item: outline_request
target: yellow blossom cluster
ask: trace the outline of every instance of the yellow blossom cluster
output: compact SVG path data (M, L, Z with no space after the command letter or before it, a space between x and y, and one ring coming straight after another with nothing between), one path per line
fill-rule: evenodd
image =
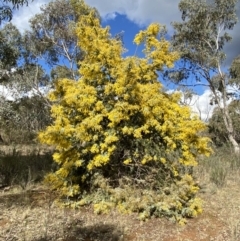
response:
M77 81L66 79L58 80L49 98L53 102L52 111L53 123L44 131L39 134L41 142L56 146L56 151L53 157L59 168L55 173L48 176L48 179L56 189L62 190L62 194L72 196L80 194L89 183L93 175L102 169L107 177L130 175L130 171L134 176L140 170L139 166L154 165L167 170L166 175L176 178L181 179L181 171L184 166L193 166L197 164L197 156L210 154L211 150L208 146L209 139L198 134L205 129L205 125L198 118L193 117L188 107L179 105L180 94L168 94L163 92L162 85L159 81L157 73L165 67L173 67L174 62L179 58L178 53L171 51L169 43L161 37L162 27L158 24L152 24L145 31L141 31L133 41L137 44L145 44L145 58L131 57L122 57L124 51L121 41L111 37L108 27L102 28L99 21L92 11L89 15L81 15L76 31L79 41L79 46L84 53L84 58L80 65L79 71L81 78ZM83 8L87 6L83 4Z

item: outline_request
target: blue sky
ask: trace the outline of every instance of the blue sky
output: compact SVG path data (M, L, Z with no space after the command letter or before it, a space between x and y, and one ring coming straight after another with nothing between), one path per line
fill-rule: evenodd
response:
M109 24L114 32L119 30L121 33L122 29L125 33L126 44L131 43L133 36L142 28L153 22L157 22L166 26L171 36L173 30L171 26L171 22L181 20L181 15L178 9L178 4L181 0L85 0L86 3L97 8L103 20L103 24ZM15 12L12 22L21 30L23 31L29 27L28 20L37 13L41 11L39 7L50 2L50 0L35 0L30 2L28 6L21 8ZM240 35L240 20L231 33L233 39L230 44L226 45L225 50L227 54L227 58L226 67L230 64L234 57L240 54L240 43L239 39ZM238 0L237 11L239 17L240 15L240 1ZM131 45L127 46L127 47L131 54Z
M157 22L166 26L170 35L174 32L171 26L171 22L176 21L181 21L181 14L178 9L179 0L107 0L85 0L86 3L96 8L99 12L103 20L103 25L108 24L114 33L124 31L124 37L126 46L129 50L130 55L132 52L132 39L137 32L142 28L144 28L152 22ZM39 7L50 2L50 0L35 0L30 2L28 6L22 7L14 13L14 16L12 21L17 27L23 31L29 27L28 20L37 13L41 11ZM240 35L240 21L231 32L233 39L226 47L225 49L227 56L226 66L229 66L231 62L240 52L240 43L239 39ZM238 0L237 11L239 17L240 15L240 1Z
M168 34L170 35L174 32L171 26L171 22L181 20L181 15L178 9L178 4L180 0L114 0L85 0L86 3L97 8L102 18L103 26L110 25L112 36L123 31L123 38L125 46L128 50L127 54L132 55L135 53L136 47L133 43L133 39L136 33L145 28L152 22L157 22L166 26L168 30ZM21 8L15 12L12 22L23 32L25 30L29 28L28 20L36 14L40 12L40 6L41 6L50 2L50 0L34 0L33 2L29 2L29 6ZM233 58L240 54L240 42L239 40L240 26L239 22L231 33L233 40L231 44L227 45L225 50L228 57L226 64L228 67ZM205 88L198 88L198 96L195 98L201 99L201 103L198 108L207 105L209 98L209 91ZM238 1L238 14L240 17L240 1ZM207 108L206 112L209 112L208 106Z
M143 56L142 52L142 48L141 46L137 48L137 47L133 42L133 40L135 36L139 31L144 30L147 26L143 25L139 25L136 23L128 19L126 15L122 14L115 14L114 18L108 19L103 21L102 23L103 27L108 26L110 26L110 31L113 37L117 34L122 32L124 46L127 50L127 51L124 56L132 56L136 54L138 56ZM169 82L164 82L164 81L160 79L160 80L164 85L166 89L173 89L177 87L173 84ZM207 87L201 86L196 87L198 88L194 88L194 91L199 94L203 94ZM170 39L170 36L168 32L165 38Z
M126 18L126 16L121 14L116 14L115 18L113 19L109 19L102 22L102 25L105 26L110 26L111 30L110 31L113 37L114 36L117 34L122 33L123 38L124 46L127 50L127 55L134 55L136 50L136 46L133 42L133 40L136 34L142 29L144 29L144 27L140 27L135 23Z

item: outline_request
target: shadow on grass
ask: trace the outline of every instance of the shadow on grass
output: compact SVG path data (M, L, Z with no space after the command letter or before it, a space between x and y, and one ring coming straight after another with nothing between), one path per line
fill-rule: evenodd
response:
M97 224L97 225L82 227L83 228L78 228L75 230L74 231L74 235L70 235L70 237L65 237L67 238L63 240L66 241L74 241L81 240L88 241L92 240L97 241L103 241L107 240L112 241L118 241L122 240L123 234L120 229L119 231L114 225L106 224Z
M40 238L32 240L33 241L54 241L58 240L65 241L122 241L124 240L123 236L123 231L119 229L115 226L110 224L106 224L100 223L95 225L82 227L75 226L74 222L72 225L67 227L64 234L64 237L52 237ZM82 225L84 224L79 224Z
M13 151L13 153L5 155L0 151L0 188L3 188L9 186L17 185L22 187L22 189L27 189L28 186L32 184L41 182L44 178L45 174L53 170L55 166L54 165L51 152L45 155L41 155L37 153L28 153L28 155L20 155L17 151Z
M56 217L52 216L53 219L48 221L50 225L48 233L41 235L40 233L45 232L42 230L38 230L36 234L37 238L31 239L31 241L84 241L124 241L124 236L123 229L118 225L113 225L110 221L102 222L97 222L97 219L95 224L89 224L85 223L84 218L77 219L73 219L65 222L65 219L71 217L71 210L67 210L65 215L56 219ZM35 208L39 206L46 207L46 213L49 212L47 208L51 206L56 196L49 191L45 190L39 190L37 191L26 191L19 193L13 194L9 193L9 194L0 195L0 204L3 204L3 208L22 208L27 210L28 207ZM56 230L50 230L53 222L58 221L60 225ZM50 212L51 216L56 214ZM39 220L41 219L39 216Z
M35 190L37 191L31 190L20 190L19 189L17 193L10 193L12 192L11 188L10 191L5 193L0 191L0 204L7 208L22 207L40 206L52 203L55 199L55 195L49 190Z

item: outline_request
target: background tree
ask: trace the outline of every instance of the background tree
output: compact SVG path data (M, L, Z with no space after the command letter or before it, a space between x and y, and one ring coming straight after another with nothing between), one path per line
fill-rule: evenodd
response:
M78 82L70 79L63 79L56 82L54 90L49 97L54 103L51 110L54 123L39 135L41 142L56 146L56 151L53 156L55 161L58 165L57 171L49 175L46 180L56 189L65 200L72 200L74 206L94 202L96 212L103 212L112 207L116 207L121 211L140 212L140 218L144 219L152 215L158 216L165 215L172 217L179 221L183 216L192 217L201 212L199 200L194 197L198 189L190 174L191 168L197 164L196 156L209 154L208 139L198 134L206 127L199 119L191 116L191 112L188 107L179 105L180 96L176 94L168 94L164 93L158 79L158 72L167 67L173 67L174 61L178 59L178 53L170 51L170 44L164 38L161 27L157 24L150 25L146 31L141 31L134 40L136 44L145 44L145 58L129 57L123 59L122 54L124 50L121 41L110 36L108 28L102 28L93 11L88 16L82 15L76 29L79 47L84 53L84 58L79 68L80 78ZM89 8L83 2L83 7Z
M229 73L222 68L226 56L223 50L225 43L231 40L228 30L232 30L237 21L236 8L237 0L232 0L228 1L222 0L207 1L203 0L181 0L179 4L179 8L182 13L183 22L178 23L174 21L173 25L175 32L172 41L173 47L181 52L181 67L172 71L167 71L166 75L171 79L178 83L183 82L187 85L186 81L190 79L195 79L193 85L203 84L209 87L213 95L214 100L222 114L226 130L228 135L228 139L231 143L236 153L240 151L238 144L234 136L234 128L227 103L229 97L228 88L231 84Z
M0 26L5 19L5 21L9 21L11 20L13 15L13 11L14 9L18 9L21 6L29 4L27 0L2 0L0 6Z
M230 67L229 72L229 83L231 84L231 88L228 93L231 99L232 99L230 103L229 105L228 103L229 114L231 118L233 126L233 131L234 129L233 135L237 142L240 143L240 131L239 127L240 109L239 97L240 69L240 55L233 60L233 61ZM213 114L208 123L210 135L214 142L217 146L221 146L225 144L228 139L228 137L224 122L222 115L222 111L218 108L215 108Z
M10 23L4 26L0 31L0 83L9 80L11 73L12 69L17 67L17 62L20 56L21 42L21 35L17 28L13 25Z
M229 83L231 86L232 90L233 91L229 93L229 95L236 98L237 99L239 99L240 81L240 55L233 60L233 61L230 67L229 72L230 73Z
M208 122L210 136L216 146L221 146L225 144L228 140L228 136L224 123L221 110L218 109L220 108L215 108L215 109L212 116L209 120L209 124ZM232 120L234 132L233 134L238 144L240 143L240 130L239 126L240 110L240 105L239 100L234 100L228 105L229 110L229 114Z
M60 78L68 77L76 80L78 75L77 66L83 57L83 54L78 45L75 30L77 18L83 14L87 14L90 10L94 10L96 17L99 18L98 12L92 8L81 10L81 1L56 0L41 8L41 13L33 17L30 21L30 30L22 34L10 23L5 25L0 33L2 47L0 51L0 80L14 99L15 100L10 102L6 99L2 98L2 110L2 122L8 116L12 116L13 120L10 124L1 123L1 132L5 140L10 140L8 142L20 140L17 136L22 136L22 141L29 142L33 139L39 129L35 129L31 128L31 134L27 127L30 123L22 123L13 118L19 119L19 115L23 117L19 112L21 108L12 108L14 101L25 106L21 107L25 110L29 107L28 112L37 118L31 105L24 105L28 96L28 102L33 101L33 106L41 106L38 102L42 102L42 107L45 106L44 113L48 116L45 123L49 123L50 118L48 110L51 104L46 97L46 92L51 88L52 84ZM12 138L6 136L11 134L8 130L12 128L17 127L17 123L22 126L16 129L21 133L12 135ZM24 120L30 121L31 117ZM19 130L25 128L25 132ZM15 135L17 139L13 140ZM43 109L38 112L42 113ZM23 132L26 134L24 138ZM15 115L12 114L15 110Z
M47 100L45 90L49 89L46 83L48 83L48 78L40 66L33 66L35 65L28 66L24 65L24 66L9 74L8 78L9 78L8 82L4 82L2 86L5 90L6 94L0 97L0 134L3 140L4 144L19 144L36 142L37 133L50 123L50 102Z
M86 10L81 9L81 1L61 0L55 0L46 5L41 8L41 13L34 16L30 21L30 30L25 33L24 42L27 43L26 48L31 55L27 54L28 61L37 60L45 61L51 68L51 76L55 79L59 77L69 77L77 80L79 76L78 77L77 66L84 56L78 45L78 40L75 33L76 23L77 19L82 15L86 14L93 8L85 9ZM95 14L99 17L98 11L94 9Z
M18 144L32 144L37 143L36 137L38 132L45 128L45 127L51 123L49 108L45 103L40 96L35 95L31 97L26 96L21 98L16 101L12 101L1 98L0 117L0 127L2 140L5 145Z
M0 134L5 144L32 142L35 137L36 139L36 133L40 130L39 127L43 127L44 125L49 124L50 117L49 112L49 103L43 91L49 84L49 77L41 66L34 61L32 63L24 60L27 53L25 46L28 44L24 42L23 37L14 25L8 23L0 30L0 36L2 37L0 53L0 77L1 87L5 89L5 94L0 96L1 105L0 110ZM37 111L45 116L39 119ZM37 110L36 107L42 108ZM32 105L29 104L32 100Z

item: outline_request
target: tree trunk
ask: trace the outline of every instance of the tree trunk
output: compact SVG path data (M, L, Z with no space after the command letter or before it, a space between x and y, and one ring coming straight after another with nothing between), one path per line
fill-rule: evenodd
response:
M234 150L235 155L236 154L240 154L240 149L238 144L233 136L234 135L229 134L228 136L229 140L233 146Z
M240 154L240 148L234 136L234 129L231 117L230 116L227 101L227 87L225 81L224 76L223 76L219 65L219 72L221 77L221 81L223 88L221 94L221 98L218 97L217 91L211 81L209 81L211 88L211 90L215 97L215 99L217 102L218 107L222 113L222 115L227 132L227 134L228 138L234 149L234 153L236 154ZM221 102L222 101L223 106L221 109Z
M4 141L0 133L0 143L4 143Z
M228 138L232 145L234 149L234 153L237 154L239 154L240 152L240 148L235 138L233 132L234 134L234 130L231 117L230 117L227 105L224 105L223 109L222 107L222 112L224 123L226 127L228 135Z

